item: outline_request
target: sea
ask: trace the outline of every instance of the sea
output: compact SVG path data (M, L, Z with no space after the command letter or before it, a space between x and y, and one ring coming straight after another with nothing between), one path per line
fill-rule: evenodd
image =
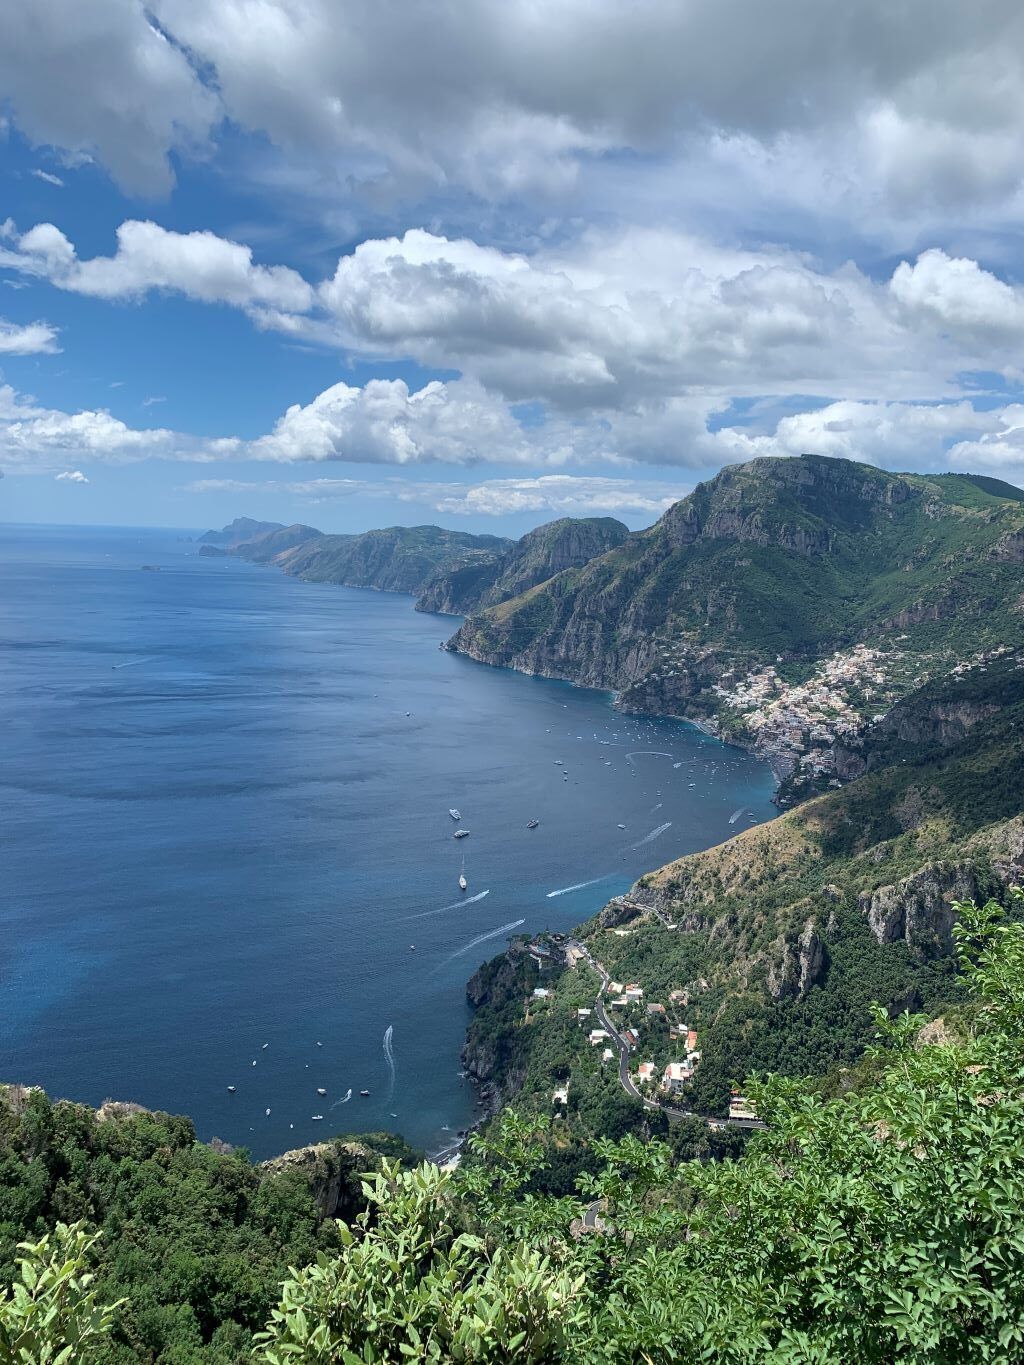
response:
M683 722L618 714L608 694L486 667L441 649L458 619L414 612L410 596L305 583L233 558L203 558L185 533L152 530L0 526L0 1078L94 1105L110 1097L192 1117L199 1137L247 1147L257 1160L340 1133L393 1130L424 1152L442 1152L481 1113L459 1056L469 1018L466 979L515 934L571 929L650 869L773 817L774 780L767 765Z

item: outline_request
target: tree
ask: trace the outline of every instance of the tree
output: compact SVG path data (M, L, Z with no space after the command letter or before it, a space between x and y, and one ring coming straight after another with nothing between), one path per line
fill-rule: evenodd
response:
M27 1242L19 1244L18 1280L0 1295L0 1363L14 1365L79 1365L103 1359L102 1350L123 1301L108 1305L100 1304L93 1286L95 1276L87 1269L89 1255L99 1236L86 1234L82 1225L58 1223L53 1233L34 1243Z

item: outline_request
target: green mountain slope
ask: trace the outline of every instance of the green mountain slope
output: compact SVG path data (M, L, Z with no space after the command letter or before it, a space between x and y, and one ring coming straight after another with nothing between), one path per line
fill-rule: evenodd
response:
M895 475L870 466L808 455L793 459L764 459L726 469L667 511L656 525L585 565L466 620L448 646L481 661L617 690L626 709L709 718L732 738L759 745L786 772L813 746L811 731L818 727L826 747L920 683L923 674L947 672L956 659L988 647L1024 642L1024 494L980 475ZM806 685L822 696L790 700L791 689ZM766 700L774 707L766 727L758 713Z
M952 968L952 900L1006 895L1007 887L1024 879L1024 651L1010 652L923 688L872 729L861 753L867 772L847 785L714 848L679 860L646 877L577 934L615 980L641 984L644 1000L617 1011L617 1022L640 1033L635 1062L654 1061L657 1075L686 1048L668 1032L673 1024L698 1031L701 1061L679 1102L705 1113L724 1113L730 1085L754 1070L813 1076L856 1063L870 1037L869 1001L936 1012L962 998L962 984ZM592 1006L598 980L585 964L544 974L553 994L539 1001L528 998L540 979L530 957L515 948L483 969L470 987L470 1001L479 1005L467 1042L467 1065L503 1102L521 1091L549 1110L554 1088L569 1079L569 1113L584 1138L601 1131L625 1100L613 1071L586 1038L592 1019L577 1027L576 1009ZM634 1124L647 1129L651 1122L634 1101ZM651 1004L666 1006L666 1014L647 1012Z
M465 566L436 578L416 603L418 610L464 615L512 598L568 569L581 567L595 557L621 544L630 535L626 526L612 518L563 518L534 529L505 551L491 560Z
M285 550L270 561L291 574L312 581L418 594L438 575L482 561L488 561L497 553L507 548L510 542L500 537L450 531L434 526L385 528L356 535L322 535Z

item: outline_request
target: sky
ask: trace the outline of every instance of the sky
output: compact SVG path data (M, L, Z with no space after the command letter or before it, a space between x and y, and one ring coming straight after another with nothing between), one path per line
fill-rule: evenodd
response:
M511 535L560 515L613 515L639 528L726 463L812 451L910 471L974 470L1024 485L1024 6L1010 0L522 0L106 0L35 0L0 10L0 521L207 527L244 515L343 531L425 522Z

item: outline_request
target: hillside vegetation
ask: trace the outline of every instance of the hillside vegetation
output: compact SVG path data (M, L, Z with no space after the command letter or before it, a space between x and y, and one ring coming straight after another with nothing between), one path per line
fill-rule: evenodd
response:
M263 1365L417 1361L622 1363L717 1362L919 1363L1006 1362L1020 1359L1024 1340L1024 931L1000 920L998 908L963 906L958 931L961 969L970 987L972 1015L960 1041L921 1045L921 1017L876 1015L871 1081L828 1101L796 1084L755 1085L750 1092L769 1125L736 1161L674 1163L665 1145L631 1138L599 1143L600 1169L573 1198L528 1193L551 1148L549 1126L507 1115L460 1171L386 1164L365 1183L367 1211L337 1226L342 1248L291 1274L258 1348ZM51 1239L22 1247L18 1286L0 1301L0 1350L46 1360L67 1342L78 1360L104 1361L108 1335L132 1304L105 1302L87 1282L85 1229L61 1225Z
M423 592L416 604L418 610L464 615L513 598L568 569L581 567L597 556L621 544L630 535L626 526L612 518L562 518L532 530L491 560L465 566L439 576Z
M617 1012L617 1020L640 1034L633 1065L652 1060L658 1074L682 1053L669 1031L672 1024L699 1033L700 1064L677 1102L702 1114L725 1114L731 1087L753 1070L837 1078L837 1068L855 1066L869 1040L868 1002L878 1000L894 1013L909 1007L936 1014L962 1002L965 985L955 969L952 933L954 899L1008 896L1007 887L1024 879L1024 658L1013 652L930 685L895 709L871 733L860 754L866 773L847 785L706 851L686 857L642 878L629 896L614 902L576 934L615 979L642 985L643 1000ZM478 973L469 993L478 1007L467 1041L467 1064L502 1099L550 1111L554 1089L568 1083L565 1135L583 1146L570 1160L587 1165L591 1140L609 1129L655 1132L658 1120L619 1090L617 1072L587 1040L593 1017L579 1025L576 1010L592 1006L600 982L584 964L538 973L531 959L516 947ZM546 999L530 998L537 984L552 990ZM648 1013L651 1004L667 1007L664 1015Z
M919 685L922 673L947 672L957 658L992 646L1024 643L1024 493L982 476L895 474L849 461L807 455L791 459L766 458L726 469L671 508L657 523L579 569L568 570L534 591L469 618L448 646L481 661L618 691L626 709L715 718L740 739L753 734L722 694L770 666L789 684L806 680L820 662L864 644L880 654L875 664L882 707L858 696L865 718Z

